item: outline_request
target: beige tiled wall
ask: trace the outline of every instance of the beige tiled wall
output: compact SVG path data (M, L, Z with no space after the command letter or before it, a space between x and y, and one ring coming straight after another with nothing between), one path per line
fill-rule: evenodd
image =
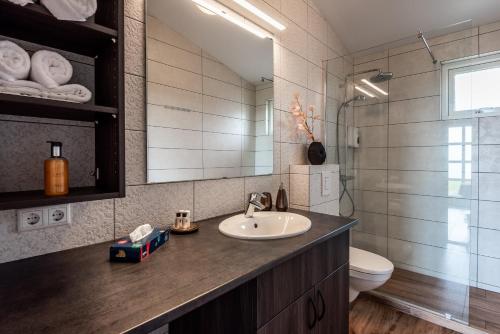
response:
M145 49L144 0L125 0L125 8L126 130L126 168L127 198L120 199L72 204L73 224L52 229L46 229L18 234L16 230L14 210L0 212L0 262L4 262L113 239L129 232L136 226L145 222L160 226L171 222L175 210L182 208L192 209L196 220L243 210L246 195L253 191L270 191L275 197L280 181L289 189L289 164L307 164L306 152L307 144L305 138L293 134L295 125L287 112L294 93L299 92L305 105L313 103L319 108L322 97L321 60L338 56L346 53L340 41L310 0L257 0L253 2L285 23L288 28L276 38L274 47L275 95L274 132L274 172L273 176L243 177L226 180L187 182L147 185L145 152L146 144L145 105ZM193 109L202 102L196 95L178 96L179 102ZM323 134L323 120L318 122L318 132ZM169 90L160 93L161 98L168 98ZM65 242L61 241L64 236L70 236Z
M357 209L356 216L361 217L361 224L355 227L352 240L356 246L387 256L400 267L435 276L453 279L470 278L471 284L500 292L500 254L496 241L500 236L500 226L497 213L500 208L499 144L500 117L489 117L441 121L440 64L434 65L421 42L403 46L355 58L355 71L370 68L380 68L394 72L394 78L382 88L389 90L389 99L367 101L368 105L354 107L355 125L360 127L361 146L355 153L355 175L354 190ZM438 61L448 60L500 50L498 40L500 25L493 24L456 33L429 40ZM472 134L472 179L470 185L464 185L458 189L449 188L449 129L469 127ZM461 237L453 234L462 228L454 225L462 221L470 226L462 242L467 246L453 241ZM460 217L460 211L469 213Z

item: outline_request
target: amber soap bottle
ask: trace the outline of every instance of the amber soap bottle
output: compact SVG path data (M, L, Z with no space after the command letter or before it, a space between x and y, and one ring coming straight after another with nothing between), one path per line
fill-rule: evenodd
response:
M69 173L68 160L62 157L62 143L58 142L48 141L51 145L51 157L44 162L44 187L46 196L58 196L67 195L69 191Z

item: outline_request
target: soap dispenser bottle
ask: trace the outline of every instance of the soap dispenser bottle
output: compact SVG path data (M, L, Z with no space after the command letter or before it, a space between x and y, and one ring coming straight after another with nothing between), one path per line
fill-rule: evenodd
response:
M288 203L286 191L282 182L281 182L277 196L276 203L276 210L279 211L283 212L288 210Z
M44 187L46 196L57 196L68 195L69 189L68 160L62 157L62 142L47 141L51 144L51 157L44 162Z

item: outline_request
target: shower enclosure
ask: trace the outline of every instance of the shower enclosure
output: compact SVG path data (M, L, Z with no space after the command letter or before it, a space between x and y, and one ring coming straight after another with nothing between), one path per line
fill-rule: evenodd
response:
M442 112L442 68L447 62L478 55L477 30L468 22L468 26L423 34L429 37L427 46L415 35L406 39L354 54L335 57L324 62L326 85L326 145L329 163L340 164L341 184L340 211L342 215L356 217L360 219L351 236L352 246L379 254L391 260L396 268L391 281L372 293L401 301L464 324L469 324L469 286L478 286L477 267L478 143L478 117L443 117ZM459 92L468 93L466 87ZM437 62L431 58L430 49ZM463 100L468 97L454 97Z

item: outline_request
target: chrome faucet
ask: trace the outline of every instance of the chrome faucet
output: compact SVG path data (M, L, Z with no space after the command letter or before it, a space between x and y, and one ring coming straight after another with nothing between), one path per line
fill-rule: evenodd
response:
M260 193L251 193L249 203L247 208L245 214L244 213L245 218L253 218L253 216L255 208L261 210L265 209L265 205L261 203L261 198L265 196L264 195Z

